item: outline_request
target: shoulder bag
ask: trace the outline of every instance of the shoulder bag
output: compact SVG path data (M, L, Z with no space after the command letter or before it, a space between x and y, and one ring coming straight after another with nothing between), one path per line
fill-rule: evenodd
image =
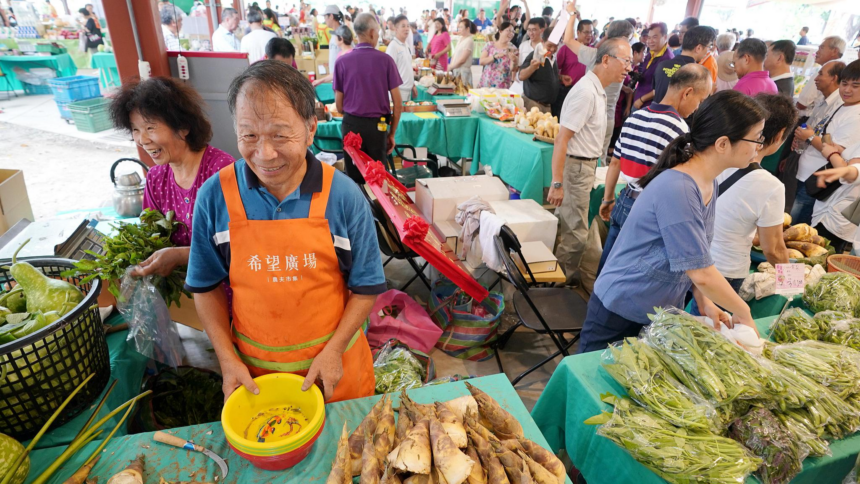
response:
M820 201L826 200L838 189L841 184L838 180L833 182L828 183L823 188L818 186L818 177L814 174L805 180L805 187L808 195ZM822 137L827 134L827 129L835 116L843 106L839 106L829 118L823 128L821 133ZM824 167L817 171L828 169L832 169L833 165L828 161ZM806 149L816 149L810 146Z

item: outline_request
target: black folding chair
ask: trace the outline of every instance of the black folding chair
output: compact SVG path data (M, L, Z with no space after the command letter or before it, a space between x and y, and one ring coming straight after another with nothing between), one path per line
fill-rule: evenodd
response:
M334 153L332 154L341 155L339 158L343 158L343 140L339 137L322 136L317 134L313 141L313 145L315 149L319 152ZM322 147L318 142L332 142L337 143L341 147L338 149L327 149Z
M417 151L414 146L402 145L396 145L386 161L389 172L399 180L402 184L408 188L414 188L417 179L422 179L438 177L438 162L429 158L421 158L417 157ZM413 163L413 166L404 168L397 170L394 163L394 157L398 157L405 162ZM411 151L411 156L406 156L406 150Z
M419 277L426 287L430 290L431 286L429 279L425 276L424 271L429 264L426 260L422 267L414 259L421 256L403 244L396 230L391 227L389 218L382 208L373 200L368 192L369 188L366 186L362 186L362 192L369 203L376 228L378 243L381 251L387 258L383 264L384 267L393 260L405 260L412 267L416 274L404 285L399 290L404 291Z
M587 311L587 302L578 294L566 288L535 288L531 287L511 257L511 251L515 252L525 265L520 243L510 229L501 231L502 236L494 236L496 249L505 267L507 277L517 290L512 299L519 321L498 338L495 344L496 350L496 357L500 372L504 372L498 350L502 350L517 328L524 326L540 334L548 334L557 348L555 352L513 379L511 384L515 385L523 378L560 355L569 356L568 350L579 338ZM530 269L526 266L528 274L534 280ZM572 334L572 339L568 340L564 334Z

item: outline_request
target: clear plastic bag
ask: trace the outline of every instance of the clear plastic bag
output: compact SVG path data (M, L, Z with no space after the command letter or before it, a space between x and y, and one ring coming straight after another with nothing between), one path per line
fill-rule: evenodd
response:
M762 399L776 391L765 391L766 386L771 384L768 373L752 355L688 314L675 308L656 310L656 315L648 315L652 322L642 330L639 337L655 350L676 378L688 388L720 406L737 399Z
M835 320L831 322L829 331L821 339L824 341L849 347L856 350L860 350L860 319L854 318L847 318L849 319Z
M153 282L155 276L133 277L130 272L136 267L129 267L121 281L121 297L117 299L117 307L129 326L128 340L133 342L137 351L145 356L175 368L182 364L184 353L183 347L175 325L172 321L166 303Z
M802 308L790 308L778 319L771 325L770 330L772 339L778 343L791 343L806 340L815 340L819 339L822 333L818 324Z
M792 435L768 409L757 407L735 421L730 428L730 436L742 444L763 461L757 472L763 484L782 484L790 482L802 469L802 461L811 453L807 444L794 439Z
M860 454L856 457L855 465L851 472L846 476L842 482L842 484L860 484Z
M669 482L687 484L693 482L726 483L743 483L748 475L760 466L761 461L736 441L708 432L700 432L677 428L664 419L626 399L618 399L613 402L616 407L611 415L606 413L587 420L586 424L600 424L597 434L612 440L639 462Z
M427 379L427 371L409 347L395 339L391 339L382 346L380 350L376 353L373 366L376 380L376 394L390 393L421 387Z
M765 350L765 356L776 363L789 367L830 389L838 396L843 399L852 394L860 392L860 352L844 346L818 341L802 341L795 343L780 345L769 345Z
M602 366L617 382L627 390L629 396L638 403L676 426L693 430L708 431L719 434L724 428L713 405L702 397L694 393L685 387L672 376L658 355L652 348L635 338L630 338L609 347L602 355Z
M854 316L850 313L847 313L843 311L823 311L815 314L813 319L818 325L821 334L826 334L831 328L833 322L852 318Z
M790 410L783 411L775 411L774 414L796 441L801 442L808 446L810 451L810 456L816 457L831 456L832 453L827 442L819 436L816 430L812 428L807 417L802 411Z
M860 309L860 281L852 275L845 273L827 273L815 284L807 285L804 292L803 300L810 309L817 313L823 311L842 311L854 314Z

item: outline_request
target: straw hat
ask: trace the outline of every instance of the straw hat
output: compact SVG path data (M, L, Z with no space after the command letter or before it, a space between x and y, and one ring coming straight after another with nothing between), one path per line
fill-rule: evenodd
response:
M719 54L717 58L717 64L718 68L717 77L721 80L727 82L734 82L738 80L733 64L734 52L730 51L726 51Z

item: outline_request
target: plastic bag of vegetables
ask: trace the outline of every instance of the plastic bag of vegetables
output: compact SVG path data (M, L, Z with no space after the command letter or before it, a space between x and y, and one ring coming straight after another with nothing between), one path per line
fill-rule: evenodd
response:
M129 324L128 341L134 341L136 350L143 355L175 368L182 364L184 352L176 327L171 319L166 302L153 282L157 276L134 277L130 274L135 267L128 267L121 283L121 297L117 298L117 308Z
M860 309L860 281L848 273L828 273L821 277L818 283L806 286L803 296L803 300L810 309L817 313L823 311L841 311L854 313Z
M819 312L814 315L813 319L819 327L820 331L820 334L825 335L831 328L831 326L834 321L839 321L849 319L853 317L853 314L842 311L822 311L824 312Z
M795 441L801 442L809 447L810 451L810 456L819 457L832 455L829 445L825 440L820 437L815 429L811 428L811 424L804 412L795 410L775 411L773 415L778 418L785 428L792 436Z
M603 401L616 405L612 414L606 412L586 420L586 424L601 425L596 434L610 439L629 453L632 457L670 483L708 482L713 483L742 483L749 474L759 467L762 461L753 455L739 443L731 439L710 433L677 428L664 419L637 405L631 399L618 399L611 395L602 395Z
M768 409L756 407L732 424L729 435L735 440L741 443L755 455L762 459L762 463L757 472L764 484L780 484L787 483L802 471L802 462L810 453L809 447L805 444L794 439L792 435Z
M852 470L845 478L842 482L842 484L860 484L860 454L858 454L855 463L854 467Z
M641 405L678 427L720 433L724 428L713 405L685 387L674 378L654 350L636 338L630 338L611 346L602 354L602 366L615 380L627 390L629 396Z
M771 337L778 343L791 343L806 340L818 340L822 334L819 326L802 308L791 308L784 313L781 318L775 321L771 327Z
M830 389L841 398L846 398L852 394L860 392L860 352L844 346L818 341L802 341L796 343L780 345L767 345L764 353L766 357L777 363L791 368Z
M381 394L421 387L426 382L435 376L432 361L429 356L419 351L410 349L405 343L400 342L396 339L391 339L384 344L375 355L374 362L374 372L376 379L376 393Z
M824 341L849 347L860 351L860 319L854 318L849 318L842 320L838 320L831 322L829 331L820 338Z

